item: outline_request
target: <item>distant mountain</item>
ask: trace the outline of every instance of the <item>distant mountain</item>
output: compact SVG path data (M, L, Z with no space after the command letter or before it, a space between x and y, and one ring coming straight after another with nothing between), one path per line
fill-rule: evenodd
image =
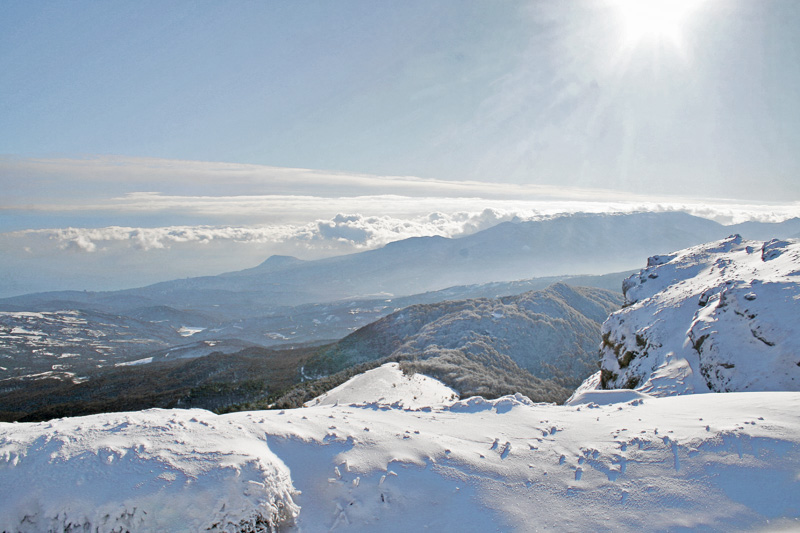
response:
M679 212L622 214L576 214L535 221L507 222L463 238L424 237L401 240L375 250L313 261L277 256L254 268L220 275L169 281L137 289L107 292L87 292L73 291L35 294L0 300L0 310L26 310L90 309L125 314L135 308L166 306L183 311L203 312L216 320L244 319L263 315L279 307L330 302L347 298L389 298L440 290L452 286L560 275L602 274L634 269L642 258L729 236L734 228ZM798 219L778 224L749 223L739 227L747 238L749 232L783 238L798 232Z
M780 223L746 222L725 227L729 230L729 235L738 234L748 239L768 241L774 238L797 238L800 234L800 218L796 217Z
M537 221L504 223L467 237L452 239L438 237L406 239L377 250L308 262L285 256L273 256L255 268L216 276L177 280L125 291L101 292L70 291L34 294L0 300L0 377L60 372L65 379L84 376L88 369L145 359L170 357L167 351L178 347L183 356L203 356L230 346L270 346L336 340L406 305L479 297L497 297L542 288L555 281L599 287L617 287L624 276L615 274L600 279L586 274L616 272L638 266L643 257L727 236L731 228L681 212L614 215L578 214ZM755 233L779 236L797 230L800 218L777 224L748 223L737 228ZM79 313L82 321L79 336L72 336L73 326L65 323L64 313ZM30 313L51 313L45 318L31 317ZM23 333L36 330L43 335Z
M422 237L397 241L377 250L307 262L285 258L267 261L259 267L219 276L172 281L123 293L165 303L185 309L207 309L211 300L217 305L216 312L233 317L256 316L263 307L326 302L344 298L366 298L376 295L394 297L438 290L451 286L559 275L601 274L633 269L643 257L724 237L730 234L730 229L715 222L678 212L613 215L580 214L526 222L506 222L464 238ZM773 225L754 224L751 231L773 231L778 238L794 227L785 223Z
M609 317L603 326L602 372L583 385L582 389L603 388L632 388L656 396L708 392L800 390L800 241L748 241L737 236L665 255L650 257L647 268L625 281L626 307Z
M366 362L388 360L401 361L405 372L418 372L437 378L464 396L479 395L492 397L519 391L537 401L563 401L579 383L596 369L596 355L601 322L622 303L619 294L601 289L571 287L560 282L546 289L497 299L484 298L410 306L363 328L309 359L302 371L305 377L325 376Z

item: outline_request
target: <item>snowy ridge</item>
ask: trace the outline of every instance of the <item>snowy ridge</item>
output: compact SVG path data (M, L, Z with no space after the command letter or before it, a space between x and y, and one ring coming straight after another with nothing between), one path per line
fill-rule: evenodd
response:
M628 306L608 317L602 328L601 379L595 381L600 388L633 388L655 396L707 392L800 390L800 242L775 240L765 242L747 241L736 235L727 239L686 249L669 255L650 257L647 268L625 281L623 288Z
M606 405L591 402L575 406L536 404L520 395L488 400L476 397L451 404L405 408L379 403L320 406L282 411L262 411L217 415L204 411L153 410L131 414L100 415L33 424L0 424L0 486L17 489L0 500L0 529L11 531L66 530L68 522L102 531L196 531L211 527L224 531L267 531L268 526L253 517L297 515L281 531L526 531L658 531L691 528L719 530L797 527L800 514L800 418L800 392L756 392L650 398L640 397Z
M458 394L452 389L435 379L421 374L407 375L403 374L398 363L387 363L381 366L358 375L307 403L306 406L319 405L350 404L362 402L376 401L385 404L392 404L411 408L428 405L439 404L458 399Z
M585 381L566 405L536 403L520 394L487 400L479 396L441 404L442 388L421 378L417 386L391 365L357 377L316 406L282 411L255 411L217 415L201 410L156 410L61 419L40 423L0 423L0 487L14 487L0 498L0 531L199 531L367 532L378 531L540 531L787 530L800 528L800 420L798 286L800 241L751 242L736 236L649 260L648 267L625 282L627 306L609 317L603 327L602 370ZM350 394L366 385L367 395L356 398Z

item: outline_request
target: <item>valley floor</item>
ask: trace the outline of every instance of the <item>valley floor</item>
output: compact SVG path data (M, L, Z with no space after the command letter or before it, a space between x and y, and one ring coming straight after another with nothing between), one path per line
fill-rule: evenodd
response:
M252 531L294 515L294 525L283 524L281 531L450 531L787 530L800 526L800 392L706 394L653 398L630 391L589 392L579 405L534 404L520 394L489 401L478 397L425 407L379 402L325 405L285 411L259 411L217 415L201 410L153 410L62 419L34 424L0 424L0 531L66 530L70 524L106 531L121 527L139 531L196 530Z

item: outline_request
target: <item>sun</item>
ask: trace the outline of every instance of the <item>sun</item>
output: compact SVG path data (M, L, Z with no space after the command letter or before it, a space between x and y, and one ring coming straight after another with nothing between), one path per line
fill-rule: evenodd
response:
M682 38L681 31L690 15L698 8L702 0L616 0L614 3L619 10L623 24L624 38L627 44L636 45L643 41L668 41L677 46L681 45Z

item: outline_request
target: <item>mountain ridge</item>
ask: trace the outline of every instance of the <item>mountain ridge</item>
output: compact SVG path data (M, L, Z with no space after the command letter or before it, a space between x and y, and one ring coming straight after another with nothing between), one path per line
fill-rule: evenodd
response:
M601 274L637 268L642 258L730 236L730 227L681 212L643 212L628 214L573 214L532 221L505 222L473 234L458 238L416 237L390 243L378 249L310 261L284 256L271 256L256 267L215 275L165 281L139 288L116 291L52 291L0 299L0 309L24 308L48 300L62 300L79 305L107 304L106 310L122 312L135 306L167 305L184 310L193 310L244 318L274 307L329 302L361 295L386 293L396 296L418 294L452 286L557 275ZM796 232L797 218L781 223L747 223L751 232L770 232L772 237L785 238Z
M408 306L360 329L309 359L302 370L304 376L326 376L360 364L383 360L400 361L404 371L417 372L437 378L464 396L479 395L493 397L520 391L536 401L564 401L579 383L596 369L596 351L601 322L622 303L619 295L602 289L571 287L560 282L544 289L496 299L483 298Z

